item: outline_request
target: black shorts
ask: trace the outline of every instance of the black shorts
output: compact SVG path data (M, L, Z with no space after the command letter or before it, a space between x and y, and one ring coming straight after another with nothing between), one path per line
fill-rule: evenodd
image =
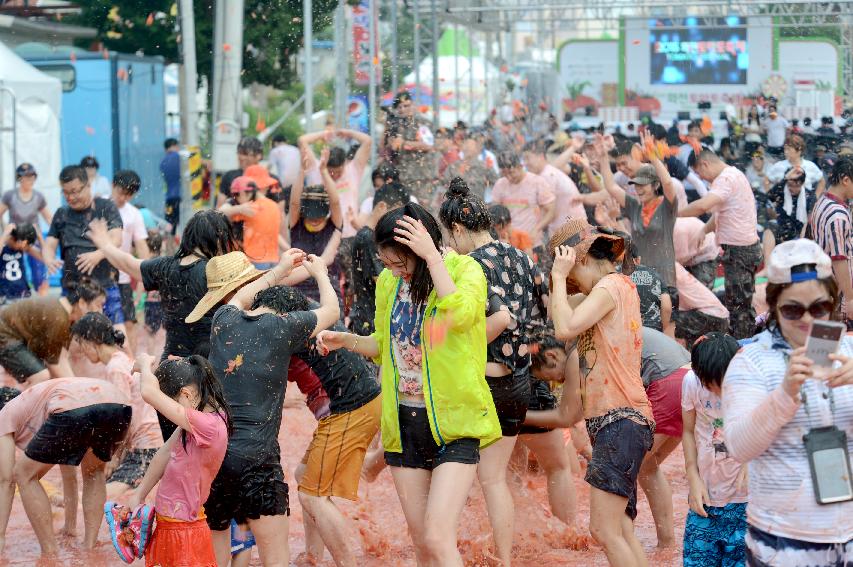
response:
M402 453L384 452L385 460L388 466L425 469L430 471L442 464L448 462L454 462L466 464L477 464L479 460L479 439L465 438L455 440L441 447L435 443L429 426L426 408L399 405L399 420L402 449Z
M557 408L557 399L546 382L532 377L530 379L530 389L528 406L528 410L536 411L551 410ZM532 434L546 433L553 430L553 428L528 425L523 425L520 431L521 435Z
M127 452L122 460L109 477L106 482L119 482L133 487L137 487L144 476L153 458L158 449L132 449Z
M493 377L486 377L497 413L503 437L512 437L518 435L522 427L528 407L530 392L530 378L527 372L497 378Z
M152 334L158 333L163 324L163 312L162 303L159 301L146 301L144 305L144 323L147 330Z
M134 300L133 289L131 285L122 283L118 284L120 295L122 312L124 316L125 322L130 322L137 323L136 310Z
M623 418L604 426L596 433L592 448L592 457L586 472L585 481L592 486L606 492L629 498L625 512L633 521L637 514L637 479L643 459L653 445L653 435L649 426L639 424L627 418Z
M104 462L110 461L115 450L125 437L131 420L132 409L129 405L104 403L52 414L48 418L28 444L24 452L27 457L42 463L78 466L87 452L91 448L95 457Z
M273 457L260 462L256 459L237 455L229 451L226 455L218 473L211 486L210 494L204 507L210 529L220 531L228 529L233 518L238 524L244 524L249 519L257 519L263 516L290 516L288 484L284 481L283 471L278 457Z
M164 219L165 220L172 225L171 235L176 235L178 226L180 222L180 212L181 198L171 198L165 200Z
M10 341L0 347L0 366L1 366L20 383L24 383L29 377L46 369L44 361L29 350L22 342L16 341Z

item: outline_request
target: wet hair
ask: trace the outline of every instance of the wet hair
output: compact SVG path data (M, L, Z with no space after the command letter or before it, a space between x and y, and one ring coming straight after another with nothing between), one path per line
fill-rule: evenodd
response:
M408 91L400 91L395 97L393 101L393 108L398 108L402 102L407 100L412 102L412 97Z
M619 261L620 256L617 252L613 241L608 239L599 237L594 240L587 253L593 259L601 261L608 261L615 264ZM599 232L607 232L607 230L603 227L598 227ZM621 235L622 234L611 230L611 234Z
M546 155L547 145L543 139L531 141L525 144L522 151L525 153L529 153L542 156Z
M843 156L836 161L828 175L828 180L830 185L840 185L845 177L853 181L853 157L849 156Z
M768 309L767 328L772 330L778 328L777 310L781 293L796 283L786 283L780 284L768 283L765 292ZM840 299L839 290L836 280L831 277L815 280L823 285L829 295L835 309L839 304ZM810 272L814 272L817 267L813 264L805 264L791 267L791 274Z
M547 351L556 349L565 351L565 343L559 340L555 336L553 327L550 323L536 332L531 338L530 348L531 358L531 362L530 366L531 370L536 370L547 365L547 359L545 355Z
M264 289L257 293L253 301L251 308L253 310L265 307L270 309L279 314L302 311L308 311L312 310L312 306L307 297L300 291L292 287L280 285Z
M327 164L328 167L340 167L344 165L346 161L347 157L346 151L340 147L332 147L330 150L328 159Z
M667 130L662 124L654 123L648 126L648 130L651 134L656 140L665 140L667 136Z
M94 156L90 155L91 156L86 156L82 158L80 163L80 167L87 168L92 168L99 169L99 162Z
M688 167L694 168L699 160L719 161L719 158L715 152L709 147L703 146L697 155L695 148L690 154L688 160Z
M521 161L520 157L516 152L510 151L505 151L500 153L497 157L498 169L508 169L521 166Z
M11 238L12 238L19 242L25 242L29 244L35 243L37 239L37 233L35 227L31 224L23 224L12 230L10 234Z
M70 281L64 285L65 296L72 305L82 301L89 303L100 297L106 297L105 289L95 280L87 276L81 276L75 281Z
M71 333L73 337L100 345L105 345L123 347L125 340L125 334L121 331L114 328L112 323L108 317L102 313L95 312L91 312L84 315L71 326Z
M383 179L386 183L391 182L399 182L399 173L396 168L388 164L381 164L374 169L371 176L372 181L378 178Z
M798 181L802 183L805 183L807 177L804 170L801 170L801 173L796 177L790 178L792 179L787 179L787 181ZM789 172L794 168L789 168L785 173L786 178L788 173Z
M400 208L388 212L380 218L375 229L375 241L378 248L392 248L404 257L414 256L416 264L410 284L412 302L417 305L425 305L434 285L425 260L415 255L407 245L395 241L396 234L395 229L400 226L396 222L406 216L422 222L432 239L436 249L440 249L442 242L441 232L437 221L425 208L418 204L409 202Z
M702 336L694 343L691 355L691 368L698 378L703 387L708 388L713 385L721 388L724 376L731 360L739 350L740 346L737 340L730 335L718 332L713 332Z
M385 184L377 190L374 196L373 203L374 208L378 203L384 203L388 205L389 209L403 205L409 202L411 198L410 194L404 186L398 182L391 182Z
M59 180L60 184L65 184L77 180L85 185L89 182L88 176L84 168L78 165L70 165L64 167L59 174Z
M221 384L208 360L202 356L195 354L186 358L175 360L165 360L153 373L158 380L161 391L171 399L175 399L182 388L195 385L200 399L196 409L202 411L208 404L217 412L226 424L228 435L231 435L233 428L232 416L230 407L224 396ZM186 451L186 430L181 433L183 446Z
M171 147L179 145L179 141L177 139L173 138L169 137L171 138L167 138L164 142L164 149L168 150Z
M148 236L146 240L149 250L153 256L158 256L162 253L163 238L161 234L157 231L148 231Z
M634 143L627 141L620 141L610 152L610 157L614 158L618 158L624 156L630 156L632 152Z
M273 135L271 139L271 140L273 144L282 143L286 143L287 139L283 134L277 133L277 134Z
M451 229L453 224L458 224L473 232L488 231L492 225L492 219L486 204L479 196L471 194L467 183L460 177L456 177L451 180L443 202L440 207L439 218L446 229Z
M248 136L243 138L239 141L236 152L251 155L263 155L263 145L259 138Z
M511 222L511 214L508 208L502 205L493 205L489 207L488 211L491 217L493 226L503 225Z
M207 259L241 249L233 231L233 226L227 217L218 210L203 210L195 213L189 220L183 232L179 248L175 254L175 258L183 258L195 254Z
M132 196L139 192L141 185L141 181L139 176L134 170L120 170L115 173L112 184L122 189L122 191Z

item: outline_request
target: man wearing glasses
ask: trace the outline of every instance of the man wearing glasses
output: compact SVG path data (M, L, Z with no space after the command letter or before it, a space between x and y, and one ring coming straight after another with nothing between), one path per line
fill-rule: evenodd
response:
M78 282L83 276L89 276L100 284L106 291L105 313L115 325L122 325L124 321L118 284L118 272L105 258L88 236L88 228L91 220L102 219L106 221L110 236L116 246L121 246L123 224L117 208L111 200L93 196L86 171L81 166L66 166L60 173L59 180L66 204L58 209L53 217L43 251L46 266L51 273L63 268L61 283L64 296L70 284ZM58 245L61 252L61 261L55 257Z

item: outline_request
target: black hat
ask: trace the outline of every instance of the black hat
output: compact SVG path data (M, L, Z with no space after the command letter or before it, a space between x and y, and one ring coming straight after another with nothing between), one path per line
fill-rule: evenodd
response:
M32 175L38 175L34 167L31 163L21 163L16 169L16 177L20 178L25 176Z

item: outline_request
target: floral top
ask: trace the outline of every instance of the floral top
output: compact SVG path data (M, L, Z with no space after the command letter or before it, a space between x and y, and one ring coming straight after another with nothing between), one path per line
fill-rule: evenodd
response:
M406 405L424 407L423 390L421 336L421 330L424 317L424 311L422 306L416 306L412 301L409 284L404 281L399 286L397 297L392 310L390 327L393 358L399 378L398 388L400 395L400 403Z

